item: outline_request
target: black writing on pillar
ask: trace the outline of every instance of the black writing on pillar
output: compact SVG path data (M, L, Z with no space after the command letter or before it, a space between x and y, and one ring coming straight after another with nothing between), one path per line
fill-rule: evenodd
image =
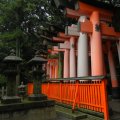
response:
M95 31L100 32L100 26L101 25L97 24L95 26Z
M74 44L72 44L72 48L74 48Z

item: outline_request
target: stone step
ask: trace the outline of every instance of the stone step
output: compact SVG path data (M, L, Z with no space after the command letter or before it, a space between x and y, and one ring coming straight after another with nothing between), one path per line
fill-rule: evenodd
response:
M72 120L77 120L86 119L87 117L87 115L81 112L76 111L73 113L72 114L72 110L61 106L57 106L56 104L56 111L58 116L63 116L67 119Z
M63 115L64 119L57 119L60 120L105 120L103 118L95 116L95 115L88 114L80 111L78 111L76 110L73 114L72 111L70 108L67 108L62 106L56 105L55 109L56 108L57 115L62 117Z
M97 112L91 110L80 108L76 108L75 110L83 113L92 115L98 117L103 118L104 114L103 116L103 113ZM58 102L56 102L56 105L64 107L69 109L73 109L72 108L70 105Z

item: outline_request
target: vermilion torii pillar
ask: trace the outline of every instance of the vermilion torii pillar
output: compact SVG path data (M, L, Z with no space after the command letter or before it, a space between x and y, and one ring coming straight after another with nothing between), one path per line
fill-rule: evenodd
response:
M100 76L98 75L104 75L103 61L102 46L102 41L100 27L100 19L99 12L95 11L94 11L91 16L90 19L90 20L93 25L93 30L91 38L91 68L92 76L98 76L96 75Z
M109 42L107 42L108 52L108 57L110 72L111 77L112 89L112 94L113 98L118 98L116 99L120 98L120 93L119 89L120 91L118 80L116 74L115 64L114 61L111 47L111 43Z
M78 46L78 51L77 66L77 77L86 76L88 76L88 43L87 34L85 33L80 32L80 35L78 39L78 44L77 42ZM86 16L81 16L79 19L80 22L84 22L86 20Z
M55 64L55 78L58 78L58 59L56 59Z
M64 54L64 73L63 77L66 78L70 77L69 76L69 50L67 49L65 49Z

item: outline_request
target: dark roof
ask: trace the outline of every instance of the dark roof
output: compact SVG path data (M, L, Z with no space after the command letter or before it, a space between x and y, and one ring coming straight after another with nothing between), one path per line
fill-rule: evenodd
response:
M35 57L31 59L28 63L29 64L35 64L46 63L47 61L47 60L41 57L37 56L35 56Z
M22 62L22 59L19 57L10 55L6 57L5 57L3 61L6 62L13 62L17 63Z

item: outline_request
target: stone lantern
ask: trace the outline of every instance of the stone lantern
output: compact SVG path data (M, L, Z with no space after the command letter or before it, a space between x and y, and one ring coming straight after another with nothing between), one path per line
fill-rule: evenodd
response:
M15 53L15 51L13 50L11 50L10 55L4 58L3 62L6 64L6 68L4 72L5 76L6 74L7 80L7 95L2 97L1 102L2 103L8 104L12 103L16 103L21 102L21 98L15 95L18 93L16 93L17 89L16 82L16 76L18 72L17 69L19 63L23 61L22 60L21 58L16 56Z
M40 56L40 51L37 51L34 58L31 59L28 63L32 68L33 83L33 94L29 96L28 97L29 100L34 101L39 101L47 99L47 95L46 97L45 95L41 93L41 84L43 77L43 75L45 71L43 69L43 64L47 63L47 60L41 57Z

